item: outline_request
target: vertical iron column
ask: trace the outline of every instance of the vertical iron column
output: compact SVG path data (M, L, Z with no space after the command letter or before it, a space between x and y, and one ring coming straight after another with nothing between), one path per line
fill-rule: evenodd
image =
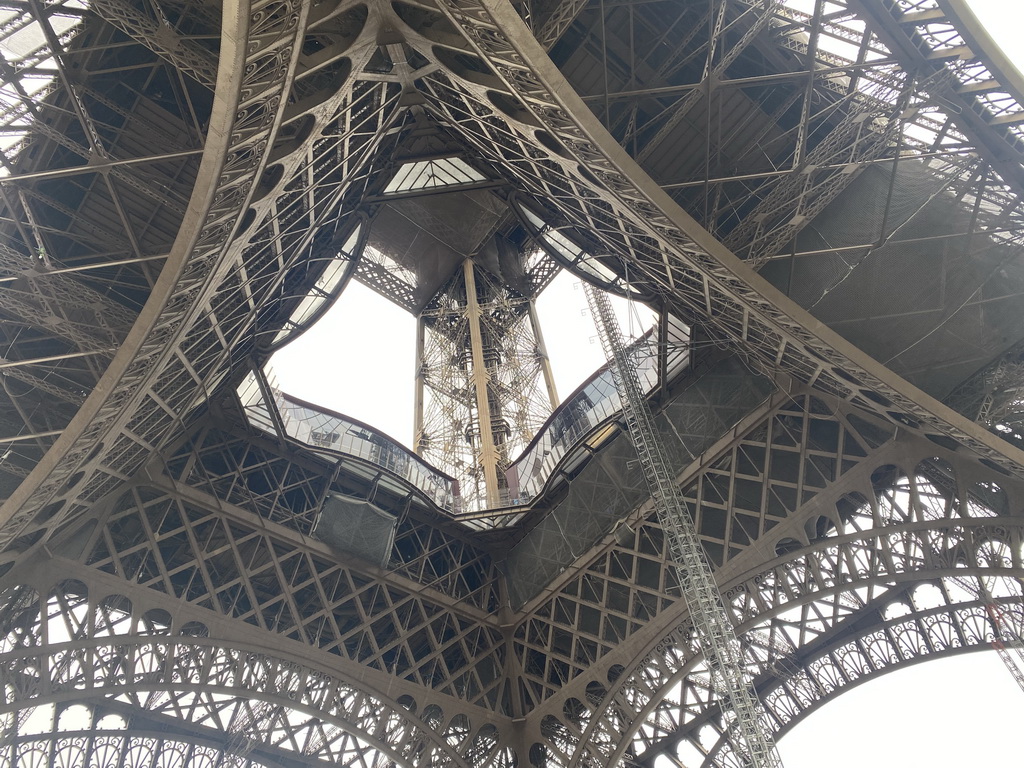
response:
M497 472L498 458L493 433L488 384L490 377L486 367L481 326L481 312L477 295L474 262L470 259L465 259L463 266L467 301L466 312L470 333L472 366L471 379L476 394L477 418L480 444L479 449L480 465L484 474L487 504L488 508L500 507L500 497Z
M536 300L530 297L528 305L529 320L534 337L550 406L552 412L558 407L559 401L549 357L536 310Z
M426 368L424 355L426 326L424 315L420 313L416 319L415 362L413 441L413 452L420 456L423 450L424 416L424 403Z
M664 530L679 583L710 671L714 692L722 699L724 726L733 730L732 740L745 764L755 768L781 768L782 764L767 727L767 715L752 689L744 668L743 652L718 589L681 491L667 459L667 454L642 391L634 362L626 348L608 297L590 285L585 284L586 295L605 352L609 360L631 440L634 444L649 487L659 522Z

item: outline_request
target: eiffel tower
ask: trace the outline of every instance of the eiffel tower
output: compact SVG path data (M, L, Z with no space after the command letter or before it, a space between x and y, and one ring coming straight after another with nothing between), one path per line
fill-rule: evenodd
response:
M560 270L654 309L657 327L633 347L648 405L742 648L743 665L775 738L852 686L924 659L1013 643L1024 627L1024 260L1024 82L961 0L244 0L1 0L0 147L0 500L0 763L13 766L566 767L744 765L679 583L607 370L558 404L534 301ZM273 353L313 324L354 280L365 284L417 317L417 399L415 452L370 426L282 393L264 371ZM372 361L350 361L351 376L372 376Z

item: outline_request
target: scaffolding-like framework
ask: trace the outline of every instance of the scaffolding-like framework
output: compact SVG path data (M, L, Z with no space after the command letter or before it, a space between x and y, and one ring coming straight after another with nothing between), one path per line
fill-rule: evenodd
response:
M646 302L664 319L650 343L650 424L671 460L659 477L682 495L738 641L741 675L758 695L773 739L851 687L912 663L1010 642L1024 626L1024 439L1020 416L1024 300L1024 81L960 0L533 0L10 0L0 10L0 766L145 768L234 765L292 768L583 768L670 764L696 768L745 768L744 749L687 600L607 370L596 373L537 434L517 477L529 478L529 502L501 508L501 453L538 426L525 414L548 397L529 305L560 263L578 276ZM457 503L453 478L367 425L276 392L261 372L276 345L299 333L352 279L362 280L423 319L423 434L463 440L462 464L480 463ZM474 277L452 301L479 310L444 321L462 329L431 348L431 300L468 266ZM431 356L445 362L464 411L435 428L428 413ZM692 330L693 355L672 362L669 319ZM501 435L483 456L472 427ZM367 360L350 360L351 375L373 375Z
M518 294L467 259L460 270L436 296L418 318L414 438L414 451L458 480L464 510L476 510L514 505L517 501L509 496L505 472L513 459L523 451L558 404L550 365L532 299Z
M732 738L738 759L752 768L781 768L782 763L771 737L766 715L746 673L742 648L719 591L684 496L671 469L672 461L640 386L636 363L624 341L609 300L592 286L586 286L587 300L619 394L629 437L636 450L659 523L664 531L670 555L683 598L689 607L696 640L707 660L712 690L723 702L725 728L734 732Z

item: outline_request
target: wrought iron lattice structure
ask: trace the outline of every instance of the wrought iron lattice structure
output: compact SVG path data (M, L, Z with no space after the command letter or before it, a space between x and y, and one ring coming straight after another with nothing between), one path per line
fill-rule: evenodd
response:
M776 738L848 686L918 660L992 646L992 606L1009 627L1024 617L1024 443L1017 413L1023 321L1024 84L960 0L658 0L622 3L573 0L244 0L21 0L0 5L0 499L0 667L3 764L168 766L171 759L196 765L558 767L652 764L663 755L691 768L743 763L701 650L606 372L599 373L554 413L504 480L519 506L459 506L453 477L368 426L276 392L261 371L276 348L310 325L354 278L419 316L467 262L493 283L484 293L524 300L504 330L516 328L558 268L651 305L662 318L650 341L651 413L742 646L742 662ZM498 364L487 386L515 387L510 368ZM682 325L694 343L686 356L676 352ZM985 583L984 598L960 584Z
M467 259L459 272L418 317L416 398L413 448L421 456L458 479L462 509L486 509L516 504L509 494L506 473L512 461L527 447L558 403L551 370L532 299L515 293Z

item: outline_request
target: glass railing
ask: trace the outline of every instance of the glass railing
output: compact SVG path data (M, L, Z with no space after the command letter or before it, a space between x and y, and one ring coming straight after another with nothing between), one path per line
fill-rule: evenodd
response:
M363 423L317 407L281 392L271 383L270 388L285 434L319 452L329 452L359 459L384 469L414 486L439 508L451 512L458 511L459 505L454 480L429 465L397 441ZM251 425L271 433L275 431L273 420L254 374L250 373L237 391Z
M363 423L323 409L280 392L274 384L272 374L267 375L267 386L285 434L318 452L356 458L385 470L416 488L437 507L451 514L469 527L483 529L512 525L523 516L521 507L540 495L560 463L587 438L620 413L621 404L609 369L605 366L596 372L556 409L526 450L507 470L508 489L501 502L510 509L475 513L464 510L455 480L437 470L395 440ZM249 421L254 426L271 434L275 433L274 419L254 374L250 372L237 391ZM635 359L642 388L649 393L658 383L658 331L654 329L634 344L630 352ZM690 364L687 328L671 317L668 332L667 380L672 381Z
M541 493L556 468L567 454L600 426L618 414L621 409L621 403L609 368L605 366L599 370L558 407L523 454L507 469L508 486L516 504L527 503ZM659 381L656 328L636 342L631 349L643 391L650 392ZM683 324L670 318L668 340L667 378L671 382L689 363L688 332Z

